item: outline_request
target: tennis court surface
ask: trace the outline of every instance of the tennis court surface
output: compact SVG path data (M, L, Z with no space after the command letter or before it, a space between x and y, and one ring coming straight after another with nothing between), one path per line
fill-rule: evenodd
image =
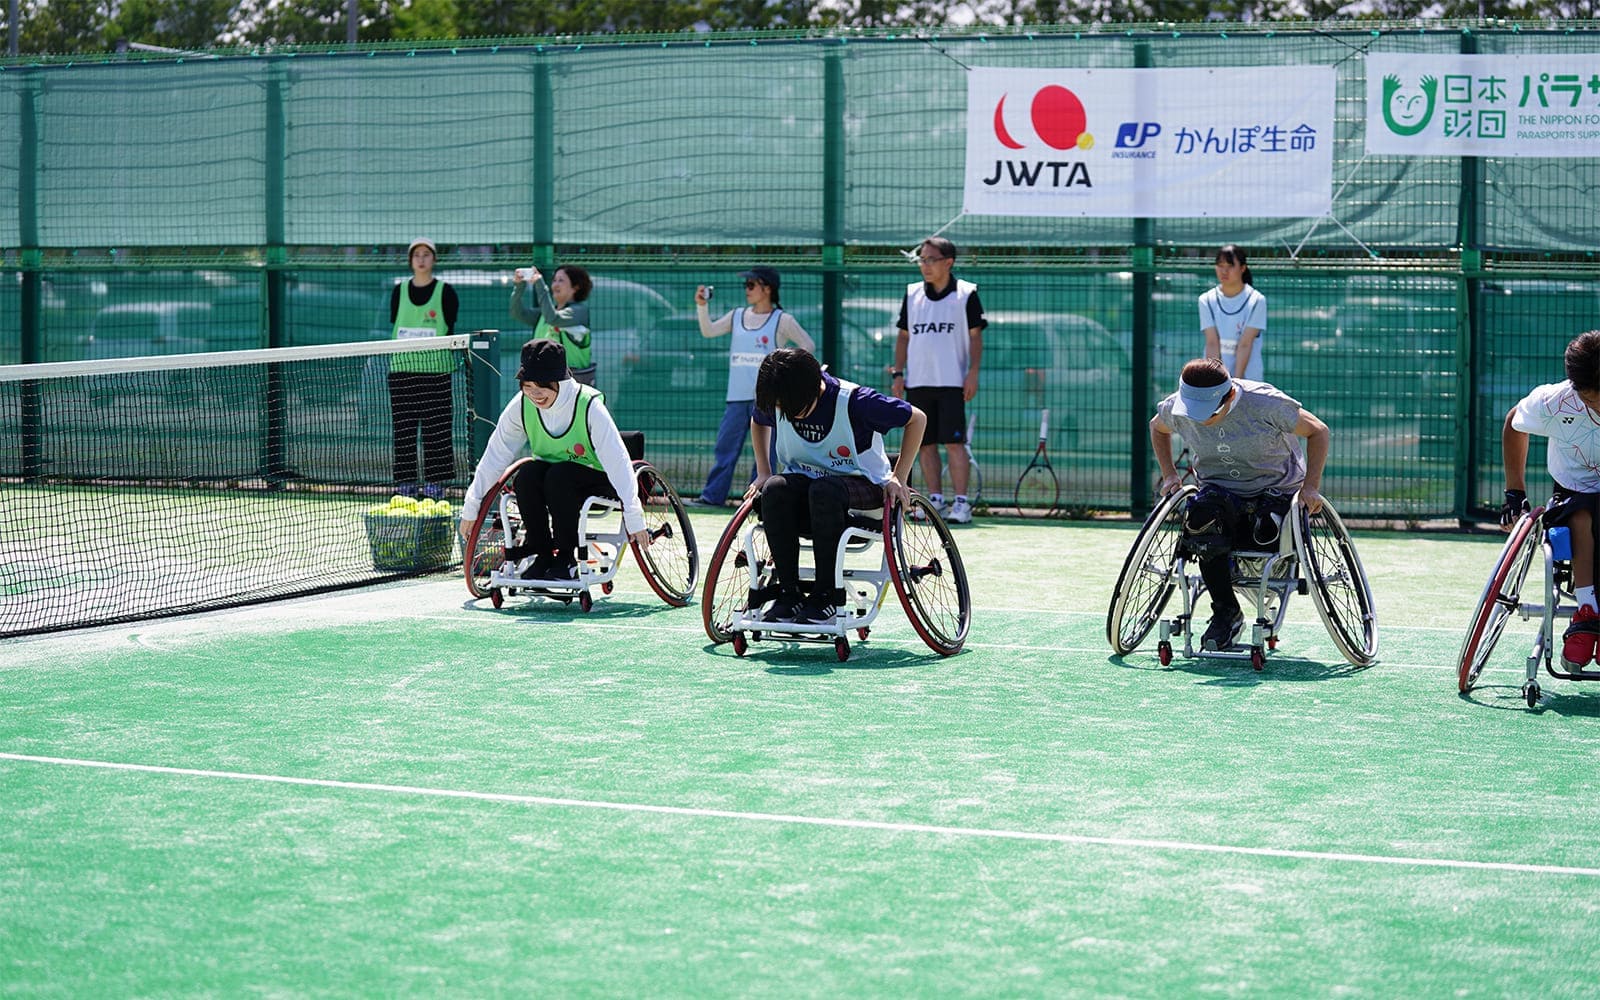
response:
M1106 604L1135 526L985 521L959 534L976 605L968 649L949 660L931 656L893 603L845 664L827 647L757 643L745 659L706 642L698 607L667 609L631 564L592 614L552 604L473 605L454 574L196 616L6 641L0 658L0 991L11 994L1048 995L1593 996L1600 817L1600 687L1549 681L1542 711L1527 712L1517 692L1529 626L1516 622L1473 696L1458 698L1453 659L1500 542L1497 538L1356 533L1380 611L1380 662L1358 671L1338 657L1308 597L1293 598L1280 650L1261 675L1236 662L1157 661L1153 644L1114 660L1104 637ZM703 559L725 518L695 513Z

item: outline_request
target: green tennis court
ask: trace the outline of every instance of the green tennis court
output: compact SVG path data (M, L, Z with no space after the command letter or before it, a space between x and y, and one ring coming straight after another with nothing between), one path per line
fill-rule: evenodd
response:
M1105 609L1134 525L986 522L958 534L975 595L971 641L958 657L933 658L895 606L844 664L826 647L758 643L744 660L706 642L698 607L667 609L628 565L613 596L585 616L574 606L472 603L456 575L197 616L12 641L0 649L0 951L0 992L18 995L286 994L759 995L1592 995L1597 988L1590 929L1600 909L1599 823L1600 688L1549 681L1543 710L1527 712L1517 693L1528 625L1513 625L1479 691L1458 698L1452 660L1499 545L1496 537L1356 533L1378 603L1383 646L1377 666L1357 671L1339 659L1308 597L1294 597L1280 650L1261 675L1236 662L1156 661L1152 644L1118 661L1104 641ZM695 514L703 559L725 518Z

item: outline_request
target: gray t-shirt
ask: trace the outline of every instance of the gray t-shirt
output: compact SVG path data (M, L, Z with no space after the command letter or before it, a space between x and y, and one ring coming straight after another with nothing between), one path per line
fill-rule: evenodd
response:
M1235 378L1239 396L1221 420L1209 426L1172 412L1176 393L1165 398L1157 407L1160 420L1179 434L1193 455L1193 469L1202 484L1214 484L1246 497L1270 490L1293 492L1299 488L1306 474L1302 442L1293 432L1299 421L1300 403L1267 383Z

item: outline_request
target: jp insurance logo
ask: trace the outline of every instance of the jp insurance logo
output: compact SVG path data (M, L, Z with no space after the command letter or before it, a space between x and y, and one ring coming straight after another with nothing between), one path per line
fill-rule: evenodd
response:
M1019 69L975 68L969 71L963 211L969 214L1102 217L1321 216L1331 205L1335 70L1316 66L1189 69Z

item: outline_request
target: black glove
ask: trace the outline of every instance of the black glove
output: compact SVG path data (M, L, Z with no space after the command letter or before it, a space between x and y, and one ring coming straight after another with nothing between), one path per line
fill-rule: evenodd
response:
M1527 513L1531 508L1524 490L1514 489L1506 489L1504 493L1504 501L1500 509L1499 520L1500 526L1509 528L1520 518L1522 514Z

